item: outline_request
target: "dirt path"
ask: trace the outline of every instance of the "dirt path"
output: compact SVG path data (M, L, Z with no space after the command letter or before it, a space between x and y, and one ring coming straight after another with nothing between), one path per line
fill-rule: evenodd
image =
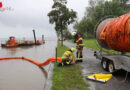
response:
M130 75L129 73L126 81L124 81L125 76L124 78L126 72L124 71L120 71L115 74L107 83L102 83L94 81L93 81L86 79L87 76L92 74L95 73L109 73L105 71L101 68L100 60L96 59L93 55L94 51L85 47L84 46L83 55L83 63L79 63L83 68L82 73L87 84L88 82L90 85L90 90L130 90ZM70 48L73 47L75 47L75 45L66 41L65 40L64 45L65 45Z

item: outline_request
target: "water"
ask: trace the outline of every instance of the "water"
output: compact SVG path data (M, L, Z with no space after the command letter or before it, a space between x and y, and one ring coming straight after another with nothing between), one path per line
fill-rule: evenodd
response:
M37 66L27 61L18 59L13 59L11 60L1 60L0 63L0 90L43 90L45 84L47 79L46 79L48 75L50 66L52 64L50 64L46 66L41 69ZM42 45L38 46L25 47L11 48L0 48L0 57L23 57L21 56L26 57L32 59L39 62L43 62L47 59L51 57L55 56L55 49L57 45L56 39L48 39L50 40L46 40L46 43Z

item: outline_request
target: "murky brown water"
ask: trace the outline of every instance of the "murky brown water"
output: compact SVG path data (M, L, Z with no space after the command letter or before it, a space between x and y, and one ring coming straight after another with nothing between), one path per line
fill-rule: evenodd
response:
M27 61L18 59L17 60L11 59L13 60L1 60L0 63L0 90L43 90L47 75L51 64L50 64L46 66L41 69L37 66ZM46 43L42 45L38 46L25 47L11 48L5 49L7 48L0 48L0 57L15 57L13 56L22 57L26 57L35 60L39 62L43 62L50 57L55 56L55 48L57 44L56 40L52 41L46 41Z

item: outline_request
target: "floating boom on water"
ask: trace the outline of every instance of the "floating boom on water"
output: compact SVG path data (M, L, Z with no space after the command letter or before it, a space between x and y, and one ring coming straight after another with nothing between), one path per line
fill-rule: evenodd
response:
M39 66L45 66L49 64L51 62L61 62L63 60L59 57L55 58L57 57L52 57L46 60L45 62L41 63L38 62L34 60L24 57L2 57L4 58L0 58L0 60L4 60L15 59L21 59L31 62L36 65ZM73 60L72 63L75 63L75 60Z

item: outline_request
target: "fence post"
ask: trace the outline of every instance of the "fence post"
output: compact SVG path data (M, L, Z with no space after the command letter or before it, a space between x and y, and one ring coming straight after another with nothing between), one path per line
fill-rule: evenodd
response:
M56 48L56 64L57 62L57 46Z

